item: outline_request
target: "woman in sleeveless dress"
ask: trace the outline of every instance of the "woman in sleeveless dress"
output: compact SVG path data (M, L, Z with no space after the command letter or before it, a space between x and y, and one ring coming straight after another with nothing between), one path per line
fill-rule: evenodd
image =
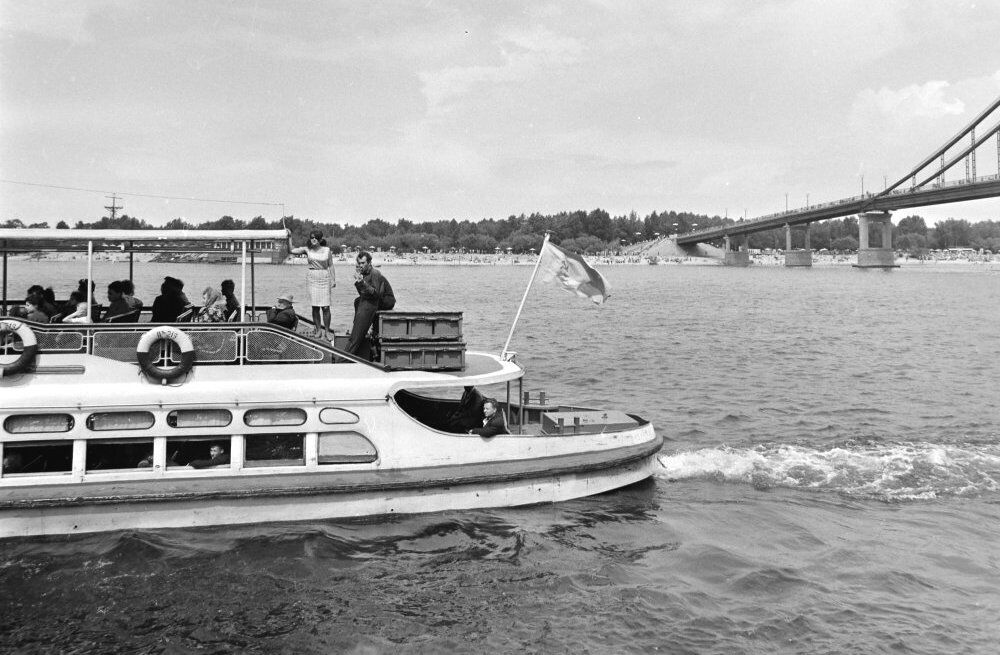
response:
M291 234L288 230L288 245L290 254L306 256L308 265L307 281L312 307L312 317L314 326L313 337L332 340L334 331L330 328L331 318L331 289L337 285L333 265L333 254L320 231L314 230L310 232L308 245L304 247L292 247Z

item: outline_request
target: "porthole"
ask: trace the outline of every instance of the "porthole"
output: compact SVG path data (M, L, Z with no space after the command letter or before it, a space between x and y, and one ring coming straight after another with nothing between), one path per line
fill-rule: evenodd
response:
M298 408L271 408L269 409L258 409L248 410L244 416L244 422L247 426L254 427L277 426L296 426L304 424L307 418L305 410Z
M332 407L328 407L321 410L319 417L321 421L326 424L353 424L359 422L359 416L352 412L344 409Z
M67 432L73 429L75 422L73 417L68 414L21 414L7 417L4 422L4 428L6 432L13 434L40 433L52 433Z
M173 410L167 416L167 423L171 428L226 427L232 422L232 415L230 411L223 409L191 409L187 410Z
M153 413L147 411L133 411L129 412L106 412L90 414L86 422L88 429L95 431L128 430L139 430L152 428L154 421Z

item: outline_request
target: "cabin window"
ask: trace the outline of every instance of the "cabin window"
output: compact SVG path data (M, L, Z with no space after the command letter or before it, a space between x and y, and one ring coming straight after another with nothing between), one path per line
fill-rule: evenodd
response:
M111 412L95 413L88 416L86 423L89 429L95 431L126 430L150 429L154 423L154 417L151 412L143 411L134 411L132 412Z
M284 466L304 466L304 434L299 433L295 434L258 434L245 436L245 467Z
M167 423L170 427L177 428L216 427L227 427L232 421L232 415L230 411L223 409L192 409L190 410L175 410L170 412L167 417Z
M9 433L15 434L32 433L52 433L67 432L73 429L75 422L73 416L66 414L24 414L8 416L4 422L4 429Z
M132 439L128 440L113 439L109 440L88 440L86 451L86 472L97 472L113 470L131 470L151 468L153 455L153 439Z
M10 442L4 443L2 468L4 475L52 473L70 473L72 469L73 445L71 441L46 442L42 441L33 442Z
M359 433L351 431L352 432L341 432L319 433L318 438L318 464L367 463L375 461L378 455L375 446L364 436Z
M319 417L322 422L326 424L353 424L359 421L358 415L350 411L338 408L328 407L321 410Z
M194 436L176 439L167 439L167 469L186 468L228 468L230 463L231 443L230 437L206 436Z
M244 416L244 421L247 426L254 427L277 426L296 426L304 424L306 420L306 411L300 408L275 408L273 409L258 409L248 410Z

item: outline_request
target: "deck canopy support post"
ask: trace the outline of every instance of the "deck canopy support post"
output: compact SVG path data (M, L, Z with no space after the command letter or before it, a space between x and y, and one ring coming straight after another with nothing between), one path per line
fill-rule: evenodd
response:
M255 265L253 244L251 244L250 253L250 293L251 299L250 306L256 308L255 295Z
M93 259L93 241L88 239L88 246L87 250L88 254L87 275L87 309L90 322L96 322L100 318L93 315Z
M245 317L246 303L246 255L247 245L245 240L241 242L241 293L240 297L241 311L241 315Z
M3 310L2 315L8 315L7 298L7 267L8 257L6 248L7 244L6 240L2 240L3 252L3 275L2 290Z

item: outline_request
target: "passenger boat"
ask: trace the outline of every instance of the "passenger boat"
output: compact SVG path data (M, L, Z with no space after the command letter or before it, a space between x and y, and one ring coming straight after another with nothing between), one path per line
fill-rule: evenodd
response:
M327 519L525 505L561 501L614 490L651 476L662 441L648 421L632 414L551 403L523 392L524 370L513 355L461 351L457 362L399 367L363 360L329 343L259 320L246 302L246 261L261 240L284 239L284 231L147 231L0 229L3 258L3 316L0 320L0 446L4 462L0 478L0 537L9 537ZM195 250L222 239L242 254L241 315L235 322L150 324L145 314L133 323L40 323L8 317L7 276L8 253L57 248L98 251ZM462 388L499 385L500 408L512 433L488 438L450 431L448 417L457 409ZM407 317L404 326L419 326L420 315ZM214 446L225 452L221 458L207 459Z

